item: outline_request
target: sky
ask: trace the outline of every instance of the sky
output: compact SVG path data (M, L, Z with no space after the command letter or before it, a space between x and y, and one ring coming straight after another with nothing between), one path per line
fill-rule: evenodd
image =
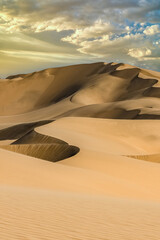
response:
M0 0L0 78L13 74L24 73L31 72L47 68L82 63L103 62L119 62L126 63L140 67L158 71L160 71L160 0L44 0Z

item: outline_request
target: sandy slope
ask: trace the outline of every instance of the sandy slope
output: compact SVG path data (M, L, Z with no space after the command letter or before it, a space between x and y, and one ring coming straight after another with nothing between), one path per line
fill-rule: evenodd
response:
M1 239L34 239L32 240L42 239L53 240L64 239L68 240L73 239L84 239L91 240L104 239L102 240L112 239L116 240L123 239L127 240L129 239L133 240L137 239L141 240L145 239L152 240L158 240L160 232L158 223L160 211L159 204L145 201L137 201L99 196L95 196L78 194L56 192L44 190L17 188L1 187L0 209L3 214L3 221L1 224L1 231L0 233Z
M129 155L138 155L142 154L149 155L159 152L159 146L160 134L159 132L160 122L156 121L151 129L152 121L138 120L134 121L128 120L109 120L86 118L64 118L48 125L41 127L36 130L41 133L49 135L53 135L59 138L65 139L69 143L80 147L80 152L73 157L60 162L58 163L85 169L89 169L97 172L106 174L110 179L108 188L104 188L106 192L108 189L112 189L112 193L117 194L120 190L120 185L122 184L122 189L127 186L129 187L127 191L125 191L125 196L129 197L131 195L137 198L145 194L145 199L155 194L155 199L159 199L160 195L159 194L160 166L156 164L144 161L135 160L135 159L126 157ZM136 190L140 191L140 195L133 192ZM124 179L128 181L123 182ZM103 185L105 185L104 181Z
M160 74L155 72L141 69L135 67L122 64L108 63L110 64L98 63L92 64L85 64L58 68L48 69L30 74L22 75L20 79L16 76L12 76L4 80L0 79L0 123L12 124L26 122L55 119L64 115L67 116L73 115L94 117L113 118L151 118L149 119L159 118L160 112L159 110L160 106L159 100L160 94ZM134 114L130 114L126 116L125 111L133 111ZM3 89L7 90L4 93Z
M160 232L159 224L160 212L160 130L160 104L159 100L160 74L155 72L137 68L133 66L121 64L112 64L96 63L89 65L80 65L46 70L31 74L12 76L5 80L0 80L0 89L6 89L0 95L0 210L1 214L0 221L0 239L8 240L15 239L42 240L46 239L65 240L75 239L80 240L149 240L159 240Z
M156 142L159 141L158 129L160 124L157 120L151 135L150 128L153 121L149 120L149 124L145 125L145 121L121 120L110 120L83 118L65 118L36 129L39 133L62 138L70 143L79 145L81 150L78 154L71 158L56 163L52 163L24 155L2 149L0 150L1 158L1 170L0 174L1 190L0 206L2 215L1 222L1 231L0 235L2 239L94 239L158 239L160 233L159 226L160 207L159 203L160 197L160 189L159 185L160 177L160 165L123 156L121 155L144 152L149 154L154 151L157 151ZM132 140L129 144L125 141L132 134ZM155 147L152 149L147 147L154 143ZM133 135L135 127L138 130ZM123 131L123 138L119 139ZM108 142L110 144L109 148L106 148ZM130 147L133 143L133 138L135 146Z

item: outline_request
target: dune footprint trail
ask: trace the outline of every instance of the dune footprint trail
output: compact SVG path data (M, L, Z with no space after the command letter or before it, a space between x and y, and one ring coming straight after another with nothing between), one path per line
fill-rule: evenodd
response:
M29 74L23 74L11 76L6 79L0 79L0 210L1 214L0 221L0 239L11 240L19 240L23 239L32 240L70 240L74 239L81 240L159 240L160 232L159 224L160 212L160 97L160 74L155 72L120 63L94 63L49 69Z

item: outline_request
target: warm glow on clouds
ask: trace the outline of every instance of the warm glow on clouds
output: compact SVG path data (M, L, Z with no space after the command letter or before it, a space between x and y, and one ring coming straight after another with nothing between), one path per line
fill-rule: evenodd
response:
M115 31L115 27L113 26L108 22L104 22L100 19L96 21L95 20L95 24L94 22L93 25L75 30L75 32L70 36L68 36L62 39L64 41L69 42L75 44L81 44L81 42L87 40L87 39L91 39L102 38L108 34L110 34Z
M129 49L128 55L130 55L130 56L138 59L142 58L145 59L143 57L151 55L151 53L152 53L150 49L144 48L137 48L133 49Z
M121 1L117 0L113 1L107 0L41 0L0 0L0 5L1 9L0 16L0 62L3 67L0 74L6 75L17 72L30 71L47 67L86 62L103 61L109 62L114 61L125 62L159 71L160 61L159 57L160 55L160 5L159 1L153 0L123 0Z
M160 29L159 25L153 25L151 26L147 26L145 30L144 31L143 30L144 34L149 35L154 35L160 33Z

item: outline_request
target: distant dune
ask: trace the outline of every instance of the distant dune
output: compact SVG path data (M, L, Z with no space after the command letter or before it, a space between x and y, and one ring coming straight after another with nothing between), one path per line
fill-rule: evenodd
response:
M111 63L107 64L101 63L97 63L93 64L85 64L58 68L48 69L30 74L25 74L8 77L7 79L0 81L0 114L1 116L22 114L51 106L53 112L50 116L50 108L46 115L50 118L54 118L61 114L76 116L101 117L106 118L148 118L152 119L159 118L160 113L159 110L160 105L158 100L160 96L160 73L156 73L152 71L146 70L123 64L116 64ZM66 106L65 108L60 108L56 111L55 103L61 105L59 104L63 101Z
M69 240L73 239L86 240L158 240L160 235L159 221L160 215L160 104L160 73L139 68L130 65L119 63L101 63L75 65L64 67L48 69L28 74L20 74L0 80L0 210L1 214L0 223L0 239L9 240L27 239L32 240Z

